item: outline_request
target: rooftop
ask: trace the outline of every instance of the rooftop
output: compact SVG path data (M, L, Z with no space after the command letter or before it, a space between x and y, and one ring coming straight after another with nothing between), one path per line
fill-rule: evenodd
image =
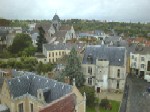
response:
M124 60L126 53L125 55L126 51L126 48L122 47L108 47L104 45L88 45L85 50L85 51L82 64L84 64L88 63L88 56L90 55L93 61L92 60L92 64L96 64L96 59L104 59L108 60L110 65L119 66L123 66L124 64Z
M48 90L50 90L51 94L50 93L46 102L48 103L57 99L65 95L66 94L70 93L72 89L72 86L70 85L68 85L64 83L58 82L55 80L50 79L43 77L31 72L22 72L22 76L16 78L10 79L12 80L7 80L8 86L9 84L10 93L13 97L14 98L20 97L26 94L29 94L34 97L37 97L37 90L41 89L44 92ZM17 71L13 71L13 74L17 74L18 73ZM44 97L46 97L45 95Z

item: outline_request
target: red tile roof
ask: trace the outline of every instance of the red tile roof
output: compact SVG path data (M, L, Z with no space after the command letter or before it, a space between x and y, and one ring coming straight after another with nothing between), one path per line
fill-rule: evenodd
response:
M72 93L68 94L68 95L57 100L51 103L47 106L41 109L39 112L74 112L75 108L75 103L76 99L75 98L75 94L73 93Z

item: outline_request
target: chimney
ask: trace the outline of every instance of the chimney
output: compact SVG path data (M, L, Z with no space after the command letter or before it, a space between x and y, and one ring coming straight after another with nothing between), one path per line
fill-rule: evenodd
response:
M69 77L65 76L64 81L65 83L70 84L70 80L69 76L67 76Z
M73 78L73 86L75 86L75 78Z

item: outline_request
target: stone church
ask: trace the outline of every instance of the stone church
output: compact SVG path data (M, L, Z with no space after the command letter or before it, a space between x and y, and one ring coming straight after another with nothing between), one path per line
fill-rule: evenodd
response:
M49 39L49 43L66 43L67 40L72 40L70 39L76 38L76 36L73 26L66 25L62 25L59 17L57 14L55 14L52 20L52 23L49 30L48 29Z

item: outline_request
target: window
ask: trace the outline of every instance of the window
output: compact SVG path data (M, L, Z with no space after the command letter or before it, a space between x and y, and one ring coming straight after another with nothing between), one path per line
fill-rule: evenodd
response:
M119 89L119 81L117 81L117 85L116 89Z
M100 93L100 87L97 87L97 93Z
M134 55L132 55L132 59L134 59Z
M117 73L117 77L120 78L120 69L118 69Z
M57 57L57 53L56 51L56 55Z
M54 57L54 52L52 52L52 57Z
M39 99L41 99L41 93L39 93Z
M34 104L30 103L30 110L31 108L30 112L33 112L33 105Z
M64 51L62 51L62 55L64 55Z
M91 85L92 85L92 78L88 78L88 84Z
M88 73L91 74L92 74L92 67L88 66Z
M141 57L141 61L144 61L146 59L143 57Z
M144 68L144 64L141 64L141 68Z
M150 61L148 61L147 66L147 71L150 71Z
M137 57L135 57L135 61L137 61Z
M51 53L49 53L49 57L51 57Z
M24 112L23 107L23 103L21 103L18 105L19 111L20 112Z
M59 50L59 55L61 55L61 52Z
M136 62L134 62L134 67L136 67Z

